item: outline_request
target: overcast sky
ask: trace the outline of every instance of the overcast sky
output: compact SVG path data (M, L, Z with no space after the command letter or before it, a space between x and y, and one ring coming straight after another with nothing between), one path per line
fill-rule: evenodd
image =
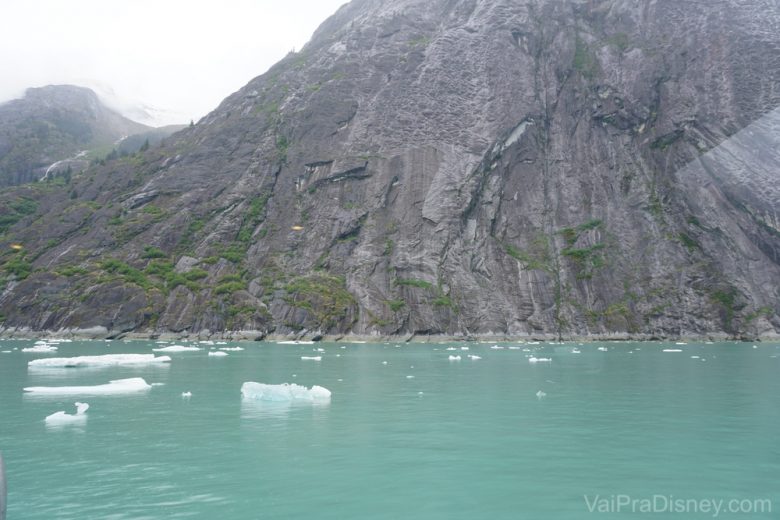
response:
M0 102L19 97L27 87L68 83L94 87L109 102L127 111L131 105L147 105L163 111L155 114L157 125L199 119L226 97L263 72L294 48L298 50L306 43L317 26L348 0L0 0Z

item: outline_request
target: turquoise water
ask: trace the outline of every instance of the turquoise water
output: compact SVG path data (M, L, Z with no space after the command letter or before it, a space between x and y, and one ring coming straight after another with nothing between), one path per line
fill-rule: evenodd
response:
M574 345L522 345L530 351L489 348L493 344L469 344L470 351L445 351L446 345L340 344L301 345L243 343L244 350L219 359L201 352L173 353L170 366L27 370L27 361L37 358L118 353L151 353L154 342L77 342L62 344L57 354L21 353L32 342L0 341L0 362L0 447L6 460L9 495L8 519L133 519L210 518L219 520L265 518L569 519L590 517L585 497L626 495L638 499L659 495L691 499L771 499L772 512L736 515L722 513L722 517L779 518L780 508L780 344L663 345L650 343L586 344L571 352ZM330 404L241 402L240 387L244 381L321 385L334 392ZM21 390L28 386L92 385L129 377L142 377L149 383L165 383L142 394L92 397L30 397ZM61 409L73 414L76 399L90 403L85 424L48 428L43 418ZM670 518L714 517L704 513L663 515ZM552 363L528 363L529 355L552 358ZM621 510L609 518L648 516ZM300 356L322 355L320 361L301 361ZM664 348L682 349L681 353L663 353ZM448 355L461 355L462 361L448 361Z

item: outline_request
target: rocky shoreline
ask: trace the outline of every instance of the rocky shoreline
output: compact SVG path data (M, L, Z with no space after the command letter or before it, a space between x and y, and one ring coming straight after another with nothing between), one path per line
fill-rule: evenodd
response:
M102 327L95 327L86 329L36 330L21 328L0 328L0 339L29 339L52 338L87 340L150 340L183 341L188 340L265 341L269 342L286 341L340 342L351 343L438 343L461 342L613 342L689 341L694 342L712 341L717 342L757 342L780 341L780 335L774 332L755 336L745 336L735 337L719 332L704 334L661 335L621 333L599 334L564 334L560 336L553 334L534 334L522 335L497 333L493 334L454 335L442 334L365 335L357 334L321 334L317 332L303 332L295 334L278 334L255 330L174 332L170 331L112 331Z

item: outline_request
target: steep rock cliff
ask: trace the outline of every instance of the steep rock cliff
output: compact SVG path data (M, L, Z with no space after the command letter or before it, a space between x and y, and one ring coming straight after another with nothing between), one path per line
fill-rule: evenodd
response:
M659 1L353 0L324 23L302 51L289 56L231 96L199 123L147 152L85 171L64 188L30 185L3 192L0 203L18 222L3 235L5 285L0 304L6 328L46 329L104 327L111 331L256 331L379 334L433 333L537 335L776 335L780 329L780 233L778 184L780 105L780 10L770 1L715 0L707 3Z

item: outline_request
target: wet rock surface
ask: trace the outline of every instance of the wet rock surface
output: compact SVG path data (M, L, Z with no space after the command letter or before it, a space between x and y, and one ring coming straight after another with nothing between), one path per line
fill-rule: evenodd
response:
M1 236L4 287L0 302L5 327L104 329L141 332L253 331L295 336L320 334L584 336L663 337L717 334L740 337L773 336L780 330L780 234L778 184L780 105L780 12L774 2L714 1L702 7L680 2L415 0L391 2L354 0L325 22L302 51L290 55L232 96L194 126L142 153L85 170L65 188L28 185L2 191L0 207L19 217Z

